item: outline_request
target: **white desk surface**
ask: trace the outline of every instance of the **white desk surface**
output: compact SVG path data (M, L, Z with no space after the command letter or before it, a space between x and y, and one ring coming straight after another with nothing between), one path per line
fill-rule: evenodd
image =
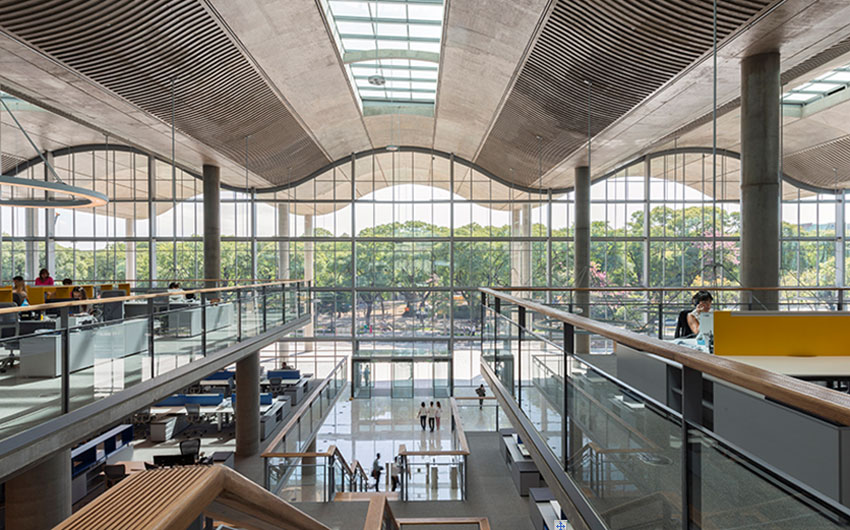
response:
M785 356L721 356L723 357L782 374L797 377L850 377L850 356L825 356L807 357Z
M229 399L217 405L204 405L200 406L200 414L215 414L219 413L234 414L234 409ZM182 405L180 406L155 406L150 408L151 415L181 415L186 414L186 407ZM269 405L261 405L260 409L261 413L264 413L273 406L274 402Z

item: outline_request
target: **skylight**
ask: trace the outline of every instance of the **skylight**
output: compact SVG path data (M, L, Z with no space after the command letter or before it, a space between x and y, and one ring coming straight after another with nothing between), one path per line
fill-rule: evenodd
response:
M325 0L326 12L334 30L334 36L352 83L362 103L435 104L444 11L443 0Z
M850 64L830 71L809 82L803 84L793 88L782 95L782 103L794 105L804 105L815 101L840 91L845 90L850 86Z

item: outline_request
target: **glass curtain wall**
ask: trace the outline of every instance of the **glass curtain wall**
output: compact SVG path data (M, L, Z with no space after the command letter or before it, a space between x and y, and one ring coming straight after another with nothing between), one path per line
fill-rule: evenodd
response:
M404 149L349 158L307 181L276 191L221 192L222 274L227 279L270 278L304 278L314 281L316 301L314 335L320 341L346 341L356 356L371 360L411 359L434 363L434 380L449 378L456 385L471 385L477 377L478 349L470 340L480 331L479 286L571 286L573 269L573 195L565 190L532 191L509 186L493 179L466 162L438 154ZM99 209L37 210L35 221L22 209L0 206L0 279L5 285L17 273L28 278L26 262L33 259L35 270L54 259L53 277L83 280L200 278L203 267L203 223L202 184L196 175L122 147L56 154L52 161L64 182L105 192L112 200ZM696 149L673 151L643 158L602 177L591 186L592 282L593 287L738 285L739 229L739 163L735 155L718 155L717 184L712 182L711 154ZM785 184L783 207L782 278L786 286L843 285L847 260L845 194L820 194ZM32 178L45 174L40 162L19 172ZM3 172L11 174L21 167L7 162ZM447 376L444 362L453 359Z

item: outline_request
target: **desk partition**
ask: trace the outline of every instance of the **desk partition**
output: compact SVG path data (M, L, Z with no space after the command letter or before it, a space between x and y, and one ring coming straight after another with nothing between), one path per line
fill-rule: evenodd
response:
M850 356L850 341L846 340L847 331L850 327L850 312L738 312L716 311L714 317L714 354L724 356Z
M279 281L262 284L184 291L195 296L195 302L171 308L168 304L169 293L155 293L136 296L30 305L25 307L0 308L0 314L14 314L19 321L0 336L0 358L8 362L0 378L6 398L0 405L0 440L37 425L50 418L61 415L185 365L241 341L255 337L302 318L306 313L287 311L287 304L302 297L300 292L309 290L309 283L293 281ZM116 304L135 308L124 319L103 321L101 316L108 305L113 310ZM43 297L46 288L29 287L35 297Z

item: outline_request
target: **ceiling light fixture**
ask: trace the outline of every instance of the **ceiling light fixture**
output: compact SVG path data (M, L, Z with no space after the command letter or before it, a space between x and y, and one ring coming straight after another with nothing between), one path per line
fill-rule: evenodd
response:
M44 163L56 182L9 176L11 175L0 175L0 186L6 186L17 188L71 196L71 199L57 199L47 195L43 198L11 198L7 200L0 200L0 205L31 208L64 208L68 209L96 207L104 206L108 201L108 197L104 194L83 188L65 184L60 178L52 165L37 147L10 108L4 98L0 97L0 103L21 131L26 139Z
M381 75L375 74L377 75L372 75L368 77L368 81L371 85L379 87L386 85L386 78Z

